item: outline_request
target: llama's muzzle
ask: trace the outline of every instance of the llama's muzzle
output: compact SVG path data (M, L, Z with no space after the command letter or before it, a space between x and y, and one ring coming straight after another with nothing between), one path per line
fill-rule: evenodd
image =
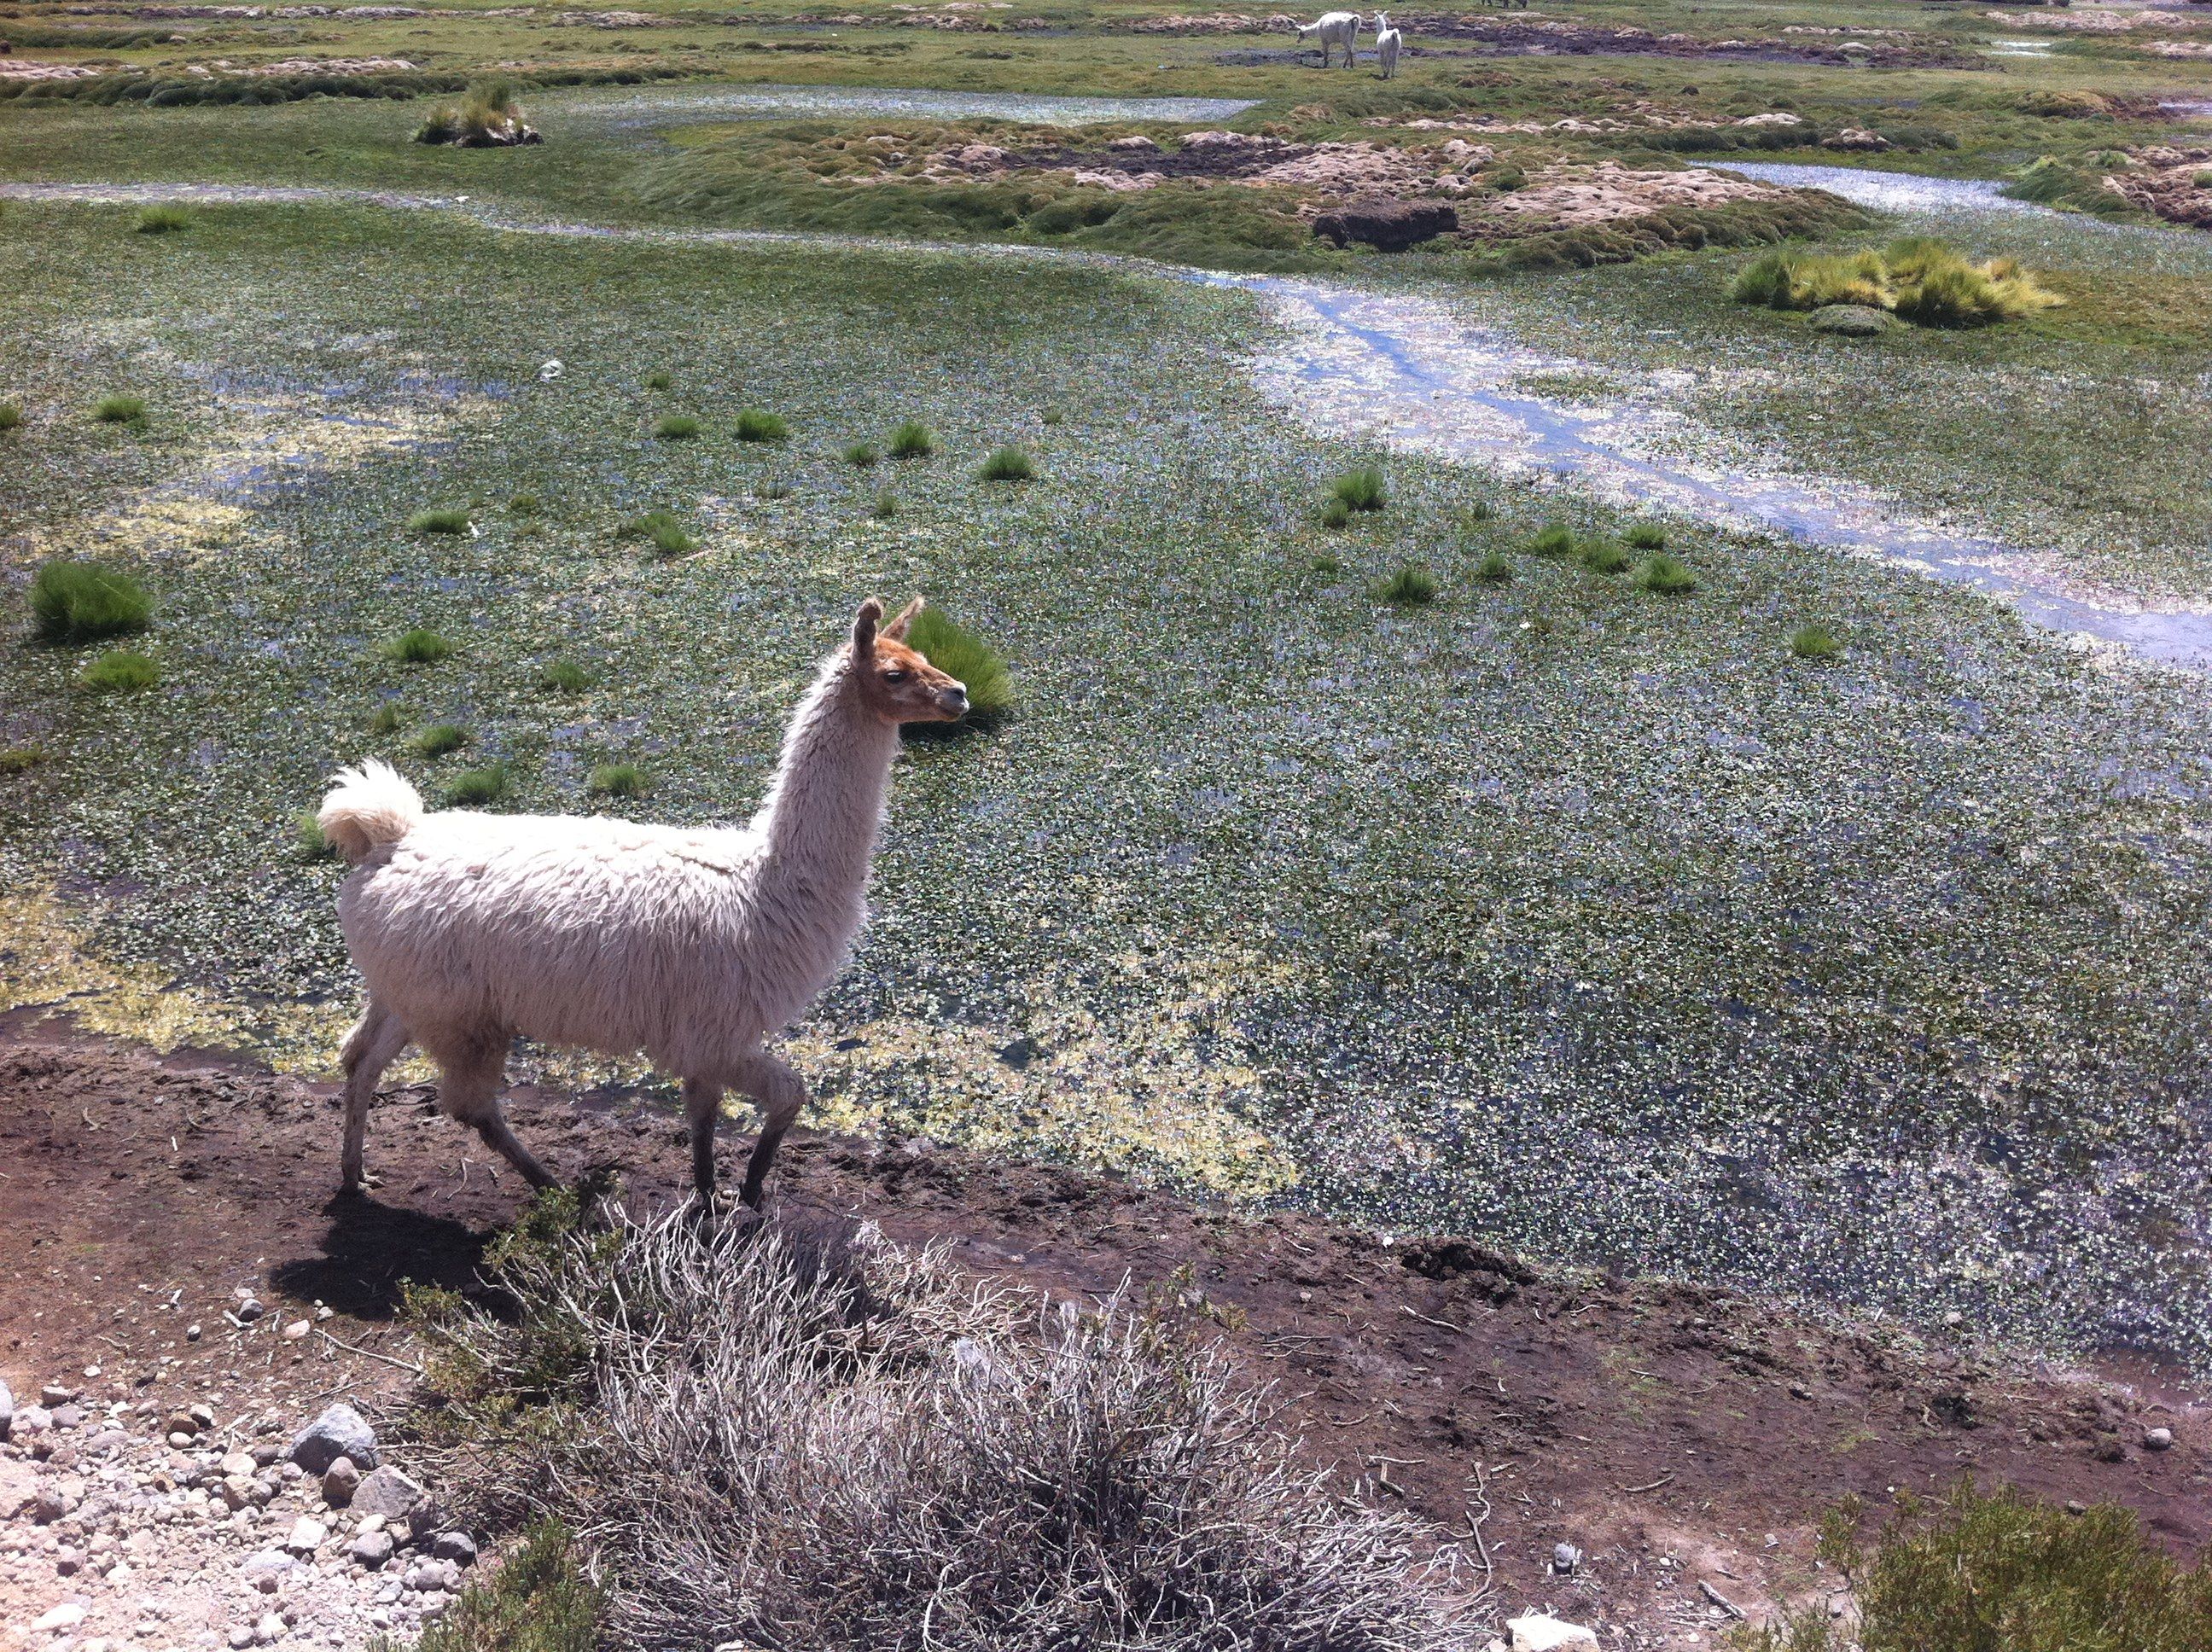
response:
M951 716L957 717L965 714L968 708L968 698L964 684L955 683L939 691L939 698L941 708Z

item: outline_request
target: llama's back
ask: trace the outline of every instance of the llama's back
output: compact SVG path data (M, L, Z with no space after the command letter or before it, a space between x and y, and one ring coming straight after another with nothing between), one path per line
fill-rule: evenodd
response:
M693 1053L743 1044L779 1027L819 985L810 968L794 993L781 991L777 957L773 914L759 912L755 895L762 842L751 831L689 830L595 817L500 816L449 811L424 817L380 863L362 867L342 891L338 909L349 948L373 994L428 1043L443 1029L465 1033L495 1027L550 1042L623 1054L642 1051L678 1072L697 1067Z

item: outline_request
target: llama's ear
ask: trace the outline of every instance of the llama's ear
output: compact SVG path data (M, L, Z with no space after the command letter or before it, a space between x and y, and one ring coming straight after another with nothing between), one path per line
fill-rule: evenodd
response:
M925 606L925 598L917 594L893 621L883 627L881 635L892 640L903 641L909 623Z
M852 651L856 659L865 658L872 653L883 611L881 601L872 597L863 602L857 613L852 635Z

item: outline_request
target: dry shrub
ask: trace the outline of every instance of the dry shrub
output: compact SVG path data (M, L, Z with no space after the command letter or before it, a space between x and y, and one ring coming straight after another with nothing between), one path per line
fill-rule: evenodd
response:
M550 1513L576 1531L606 1588L612 1632L629 1645L1051 1652L1056 1648L1430 1652L1477 1644L1449 1552L1416 1520L1338 1497L1275 1428L1272 1400L1236 1379L1220 1352L1125 1293L1091 1312L968 1279L936 1248L895 1247L871 1226L826 1240L784 1227L704 1229L687 1209L652 1222L617 1216L608 1232L525 1235L495 1262L515 1313L450 1312L435 1376L448 1403L428 1415L447 1483L465 1487L492 1521Z

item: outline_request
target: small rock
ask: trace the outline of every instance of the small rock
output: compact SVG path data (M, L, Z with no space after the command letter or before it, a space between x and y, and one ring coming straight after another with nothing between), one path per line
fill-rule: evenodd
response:
M76 1508L77 1500L58 1486L49 1485L41 1487L33 1503L33 1520L39 1524L50 1524L63 1518Z
M404 1579L409 1590L422 1593L450 1591L459 1587L459 1570L452 1561L433 1559L421 1562L409 1569Z
M40 1404L50 1410L67 1405L77 1398L77 1390L55 1384L46 1384L42 1389Z
M357 1530L362 1534L382 1530L387 1523L386 1517L380 1515L370 1515L360 1520Z
M243 1652L253 1644L253 1631L251 1627L241 1625L229 1630L226 1642L233 1652Z
M18 1409L14 1414L11 1428L11 1436L28 1436L47 1431L51 1427L51 1413L41 1406L27 1406Z
M270 1645L283 1639L288 1632L288 1626L281 1615L273 1612L264 1614L256 1625L253 1633L253 1640L260 1645Z
M432 1541L430 1548L434 1557L465 1568L473 1565L478 1557L477 1546L473 1538L465 1532L450 1531L438 1534Z
M186 1412L179 1411L172 1413L164 1420L163 1431L172 1436L182 1434L189 1440L202 1431L202 1427L198 1419Z
M303 1319L284 1325L282 1334L286 1339L299 1340L307 1337L312 1327L309 1321Z
M257 1299L248 1297L243 1300L233 1312L234 1317L242 1323L252 1323L264 1315L267 1310Z
M211 1406L205 1402L196 1402L186 1408L186 1416L203 1430L214 1427L217 1419L215 1412Z
M424 1489L395 1467L386 1467L375 1469L361 1481L350 1506L361 1515L381 1515L389 1519L403 1518L424 1501Z
M250 1453L240 1451L225 1454L220 1460L219 1467L222 1475L250 1479L259 1466Z
M187 1326L185 1334L188 1342L196 1342L202 1339L203 1328L199 1323L194 1322Z
M1594 1632L1588 1628L1541 1613L1532 1613L1509 1621L1505 1625L1510 1637L1510 1652L1598 1652L1599 1643Z
M354 1559L366 1569L374 1570L382 1567L391 1558L394 1550L393 1540L388 1533L380 1528L362 1533L354 1540L349 1551Z
M2153 1452L2163 1452L2171 1449L2173 1443L2173 1436L2170 1428L2164 1426L2150 1428L2144 1436L2144 1447Z
M252 1587L263 1593L272 1594L276 1592L283 1578L300 1564L293 1557L278 1550L266 1550L252 1556L242 1564L241 1572Z
M1577 1571L1583 1558L1583 1552L1572 1545L1563 1541L1555 1545L1551 1567L1554 1573L1561 1575L1571 1575Z
M284 1542L284 1547L295 1554L305 1556L313 1554L326 1538L328 1531L323 1524L311 1516L301 1515L295 1522Z
M76 1602L65 1602L51 1609L33 1622L32 1631L35 1633L48 1633L64 1631L75 1628L84 1622L88 1613L86 1605Z
M182 1450L187 1449L192 1445L194 1436L179 1431L171 1432L167 1436L167 1442L173 1449Z
M350 1503L362 1480L362 1474L350 1458L342 1455L333 1461L322 1476L321 1487L325 1502L333 1508L345 1507Z
M374 1433L366 1420L349 1406L339 1401L328 1407L293 1440L289 1455L304 1471L320 1475L341 1455L349 1458L356 1466L374 1468L379 1461Z

